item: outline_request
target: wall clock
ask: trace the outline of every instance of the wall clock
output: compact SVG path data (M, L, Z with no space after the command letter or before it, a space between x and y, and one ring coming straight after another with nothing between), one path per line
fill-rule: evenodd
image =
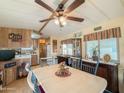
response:
M109 54L105 54L103 57L104 62L108 62L106 63L110 62L111 58L111 56Z

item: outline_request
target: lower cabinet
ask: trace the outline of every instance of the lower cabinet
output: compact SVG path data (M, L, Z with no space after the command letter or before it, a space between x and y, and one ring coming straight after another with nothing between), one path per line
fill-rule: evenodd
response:
M118 76L118 65L113 65L100 63L98 68L97 75L98 76L99 76L106 79L107 81L107 88L105 88L113 93L119 93L119 89ZM94 64L96 63L88 62L83 61L83 64L88 64L92 66L96 65Z
M38 65L38 56L36 55L31 55L31 64L32 66L37 65Z
M7 85L15 80L16 80L16 66L12 66L14 67L6 68L5 71L5 75L4 73L5 77L4 75L5 79L5 85Z

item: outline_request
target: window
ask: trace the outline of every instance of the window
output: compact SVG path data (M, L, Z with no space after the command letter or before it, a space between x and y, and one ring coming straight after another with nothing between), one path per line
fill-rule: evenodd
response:
M63 55L67 54L67 46L68 45L64 44L62 46L62 53Z
M101 57L102 59L105 54L109 54L110 55L112 60L118 60L118 52L117 48L118 50L117 45L117 39L115 38L110 38L112 39L108 39L100 40L100 59Z
M86 54L89 58L92 58L93 54L93 50L97 47L98 47L98 41L89 41L87 42L86 43L87 46L86 51L87 51Z
M97 55L100 56L100 59L103 59L103 57L105 54L109 54L111 56L111 60L113 63L113 61L117 62L119 60L118 55L118 43L117 38L110 38L112 39L107 39L101 40L97 41L99 40L95 41L87 41L86 44L86 55L90 58L92 58L93 54L93 51L96 47L98 52L99 49L99 54L97 51Z
M73 44L67 44L68 48L67 46L67 54L69 55L73 55Z

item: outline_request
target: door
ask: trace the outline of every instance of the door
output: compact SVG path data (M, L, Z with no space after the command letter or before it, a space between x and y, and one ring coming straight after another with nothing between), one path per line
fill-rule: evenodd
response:
M39 50L40 54L40 58L46 57L47 52L46 48L46 44L40 44L39 48L41 48Z

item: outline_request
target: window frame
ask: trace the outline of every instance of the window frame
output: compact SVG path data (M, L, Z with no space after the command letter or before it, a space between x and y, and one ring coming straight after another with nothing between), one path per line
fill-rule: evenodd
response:
M119 49L120 51L119 46L119 38L114 38L116 39L116 43L117 53L117 60L113 60L112 58L112 61L115 61L116 63L116 61L120 63L120 58ZM100 58L100 40L97 40L98 41L98 48L99 52L98 50L98 56L100 59L100 60L104 58ZM85 44L85 58L87 55L87 42L89 41L86 41ZM90 58L88 59L93 59L91 58ZM104 40L104 39L103 38L103 40ZM96 40L95 40L95 41L96 41Z

